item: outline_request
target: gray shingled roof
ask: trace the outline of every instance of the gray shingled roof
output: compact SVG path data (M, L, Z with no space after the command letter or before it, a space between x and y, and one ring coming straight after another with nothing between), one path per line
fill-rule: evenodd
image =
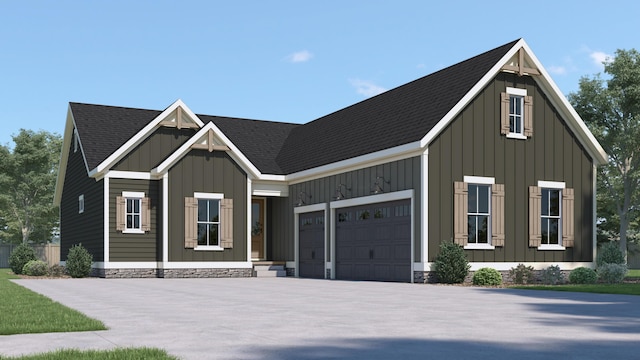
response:
M213 122L263 174L288 174L417 141L424 137L500 59L516 44L517 40L383 93L303 125L278 122L242 119L204 115L197 115L204 122ZM95 168L158 115L162 111L86 104L70 103L89 169Z

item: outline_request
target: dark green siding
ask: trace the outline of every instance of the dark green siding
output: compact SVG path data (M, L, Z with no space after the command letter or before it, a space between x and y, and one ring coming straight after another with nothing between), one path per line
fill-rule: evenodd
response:
M179 130L175 128L161 127L131 151L113 167L114 170L127 171L142 171L147 172L158 165L163 161L192 136L196 131L192 129L183 129Z
M154 261L161 260L161 248L162 244L161 227L161 215L162 211L161 194L161 182L156 180L110 179L109 200L109 260L115 262L135 262ZM116 231L116 209L115 202L117 196L121 196L123 191L127 191L144 192L146 197L150 197L151 213L151 231L144 234L129 234Z
M74 152L72 143L69 153L61 200L60 211L61 260L66 261L67 255L71 246L81 243L93 256L93 260L99 262L104 261L104 225L103 181L96 182L93 178L88 177L81 151ZM81 194L84 194L85 212L79 215L78 199Z
M592 159L571 132L566 123L531 77L502 73L476 97L430 145L428 158L429 206L429 261L435 261L441 241L453 239L453 181L463 181L464 175L494 177L497 183L505 184L505 246L494 250L467 250L469 260L481 262L536 262L591 261L593 228ZM542 251L528 247L528 186L537 184L539 180L565 182L567 187L575 189L575 247L562 251ZM533 136L527 140L509 139L500 134L500 93L505 91L507 87L526 87L528 95L533 95L534 108Z
M247 174L224 152L214 152L210 153L204 150L192 150L169 170L169 261L247 261ZM184 248L184 197L193 197L194 192L223 193L225 198L233 198L234 212L234 223L233 232L234 240L233 249L226 249L222 251L198 251Z
M276 214L272 225L273 231L273 242L272 247L274 260L294 260L294 214L293 209L298 200L298 194L303 191L312 197L305 199L307 205L322 203L328 203L335 200L336 187L340 184L345 184L350 190L341 189L347 199L372 195L372 191L377 176L381 176L391 184L384 184L384 192L386 193L411 189L415 189L414 197L416 201L413 211L416 219L414 233L420 234L420 208L420 190L421 168L420 156L391 162L296 184L289 186L289 198L280 198L272 200L272 210ZM415 255L416 261L420 261L420 237L416 235L415 244ZM331 262L330 249L327 249L326 259Z

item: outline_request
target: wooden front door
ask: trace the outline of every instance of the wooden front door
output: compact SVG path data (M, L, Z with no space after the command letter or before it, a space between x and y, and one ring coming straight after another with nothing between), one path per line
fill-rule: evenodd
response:
M251 249L252 259L265 260L265 233L264 229L265 221L265 199L257 199L252 199L251 226L251 236L252 234Z

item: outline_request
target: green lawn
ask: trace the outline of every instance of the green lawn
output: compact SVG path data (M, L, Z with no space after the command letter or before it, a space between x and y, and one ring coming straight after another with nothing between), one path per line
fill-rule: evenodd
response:
M629 269L628 272L627 277L635 278L639 278L640 276L640 269Z
M525 286L512 286L511 288L531 290L549 290L556 291L579 292L599 293L608 294L640 295L640 284L595 284L573 285L547 285Z
M124 349L104 350L99 351L93 350L86 351L72 350L60 350L53 352L41 354L18 357L4 357L0 356L0 360L65 360L69 359L80 360L136 360L140 359L149 360L177 360L178 358L169 355L163 350L148 348L128 348Z
M0 335L59 332L106 330L105 325L100 321L92 319L77 311L69 308L48 298L9 281L9 279L18 277L10 273L10 269L0 269L0 313L3 319L0 323Z

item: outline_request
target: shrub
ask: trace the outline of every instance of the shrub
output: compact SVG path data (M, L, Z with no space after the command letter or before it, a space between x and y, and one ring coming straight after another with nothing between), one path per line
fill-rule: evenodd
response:
M466 256L462 247L452 242L443 242L440 246L440 252L434 262L434 270L437 276L439 282L448 283L463 283L470 269Z
M92 262L92 256L80 243L71 247L68 254L66 264L66 268L69 275L74 278L80 278L85 277L90 275Z
M618 283L622 283L626 275L628 270L626 264L605 263L597 268L597 274L599 279L604 282L610 284Z
M31 260L24 265L22 272L23 274L31 276L43 276L48 274L48 265L46 262L39 260Z
M474 273L473 280L473 285L490 286L494 286L502 284L502 275L496 270L492 268L481 268Z
M560 269L559 265L552 265L542 271L542 280L543 284L550 285L555 285L564 282L564 275Z
M573 284L592 284L597 282L598 275L593 269L585 267L580 267L571 271L569 275L569 282Z
M519 264L518 266L509 270L509 274L512 280L516 284L526 284L531 283L534 279L534 270L532 266L526 266L523 264Z
M57 265L52 265L49 269L49 274L50 276L59 277L63 276L65 273L65 269L63 266L59 265L55 264Z
M9 260L9 264L14 274L22 274L23 269L26 264L30 261L37 260L35 252L31 247L25 244L21 244L17 247L16 247L10 256Z
M611 242L611 241L602 245L598 250L596 261L598 267L604 264L625 264L624 255L616 242Z

